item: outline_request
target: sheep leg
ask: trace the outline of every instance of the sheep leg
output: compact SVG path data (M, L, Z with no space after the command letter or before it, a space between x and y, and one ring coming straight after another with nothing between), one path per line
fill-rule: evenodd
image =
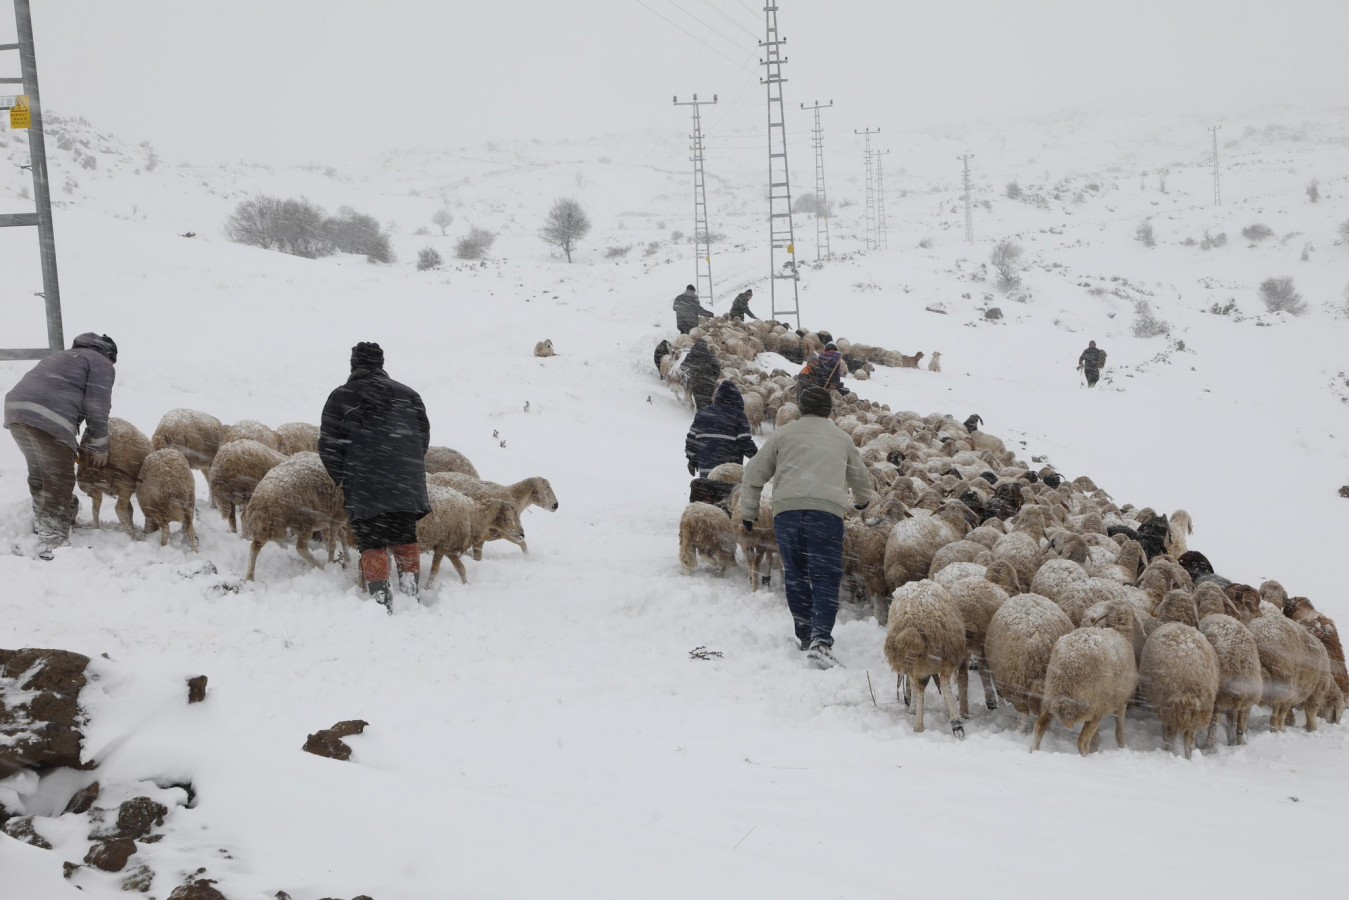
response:
M168 545L170 533L170 522L166 521L163 525L161 532L161 547Z
M963 719L969 719L969 662L968 658L958 665L959 689L959 716Z
M1277 705L1272 708L1270 719L1270 727L1272 731L1280 732L1284 730L1285 718L1287 712L1287 708L1281 705Z
M461 584L468 584L466 570L459 554L447 554L449 560L461 579Z
M985 658L979 656L979 675L983 688L986 706L990 710L998 709L997 694L994 685L991 671Z
M1196 745L1196 731L1192 729L1185 729L1182 736L1184 759L1191 759L1192 753Z
M476 561L481 561L482 557L484 541L476 541L472 547L472 558Z
M1231 734L1229 734L1229 743L1242 744L1246 744L1246 735L1251 707L1247 706L1236 711L1235 720L1235 741L1232 740Z
M1306 732L1313 732L1317 730L1318 709L1318 705L1310 700L1303 705L1302 709L1305 720L1304 724Z
M913 685L915 718L914 731L920 734L924 729L924 714L926 687L926 681L922 679L916 679L911 673L910 680Z
M951 725L953 735L958 738L964 738L964 729L961 723L961 718L957 713L956 699L953 692L949 687L953 680L954 667L948 666L943 669L948 678L948 689L943 693ZM960 669L964 674L964 683L961 695L961 703L964 704L968 691L968 674L967 659L958 664ZM968 710L964 709L964 713L968 718Z
M296 539L296 548L299 555L314 568L320 568L321 565L311 552L308 545L310 537L308 529L300 529Z
M1077 741L1077 745L1080 755L1087 756L1091 751L1099 730L1100 724L1105 716L1099 715L1088 720L1083 726Z
M1212 749L1215 746L1218 721L1221 714L1217 708L1215 707L1210 719L1207 732L1201 747L1206 750ZM1229 724L1228 731L1228 741L1230 745L1230 710L1227 715Z
M1048 729L1051 723L1051 714L1047 711L1042 711L1035 720L1032 743L1030 749L1032 753L1040 749L1043 736Z
M255 574L255 567L257 558L263 546L263 541L254 540L251 544L249 562L246 578L247 581L253 581Z
M90 493L91 504L94 528L101 528L100 515L99 516L102 500L102 492L96 490Z
M118 521L128 534L134 534L133 509L130 492L119 496L115 505L115 510ZM94 514L94 528L100 528L97 505L95 505Z
M430 589L434 582L438 574L443 556L443 550L434 547L432 563L428 573L428 577L425 586L426 589Z
M197 552L199 548L199 544L194 525L194 510L189 506L184 514L182 530L187 541L188 545L193 552ZM164 533L167 537L167 528Z
M1115 714L1116 722L1116 736L1117 746L1122 749L1125 747L1125 739L1126 719L1127 703L1118 709Z

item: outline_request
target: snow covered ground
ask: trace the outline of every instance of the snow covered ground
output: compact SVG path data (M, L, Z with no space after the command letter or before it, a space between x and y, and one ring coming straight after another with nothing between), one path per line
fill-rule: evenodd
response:
M203 867L228 897L556 897L964 897L1089 890L1101 897L1200 890L1237 896L1334 889L1346 788L1344 728L1266 734L1261 710L1249 745L1178 758L1162 751L1158 724L1131 717L1128 748L1081 758L1057 728L1033 757L1010 709L976 710L961 743L938 727L915 736L881 651L883 631L860 610L845 610L835 636L845 670L809 671L795 646L780 587L751 593L744 575L679 574L676 525L688 491L681 444L691 416L656 379L651 350L674 330L670 301L691 277L687 185L681 132L620 134L562 147L527 143L392 154L363 172L144 166L138 149L75 122L98 166L53 149L65 332L107 331L121 347L113 411L150 433L164 411L185 405L231 420L314 421L359 339L383 344L389 373L423 393L436 443L461 449L493 481L548 476L561 509L525 514L530 553L493 543L462 586L447 567L421 609L402 599L390 619L336 566L311 572L290 548L267 547L254 584L242 582L248 550L199 494L200 553L85 528L50 564L34 560L22 459L10 440L0 441L0 542L23 552L0 557L0 647L58 647L90 654L104 677L84 692L93 723L86 748L102 782L179 804L190 781L196 802L170 813L163 842L140 847L164 897L179 876ZM1277 579L1336 619L1349 617L1341 559L1349 503L1335 494L1349 479L1349 323L1343 315L1349 256L1335 229L1349 214L1345 119L1327 114L1229 124L1223 206L1211 206L1211 179L1193 123L1151 122L1125 154L1117 134L1141 124L1071 116L981 138L974 244L965 244L952 137L912 134L893 147L888 249L863 253L860 162L841 152L831 160L835 259L814 263L813 221L798 216L803 325L909 353L942 351L943 372L881 369L857 391L899 409L980 416L1025 459L1044 457L1069 477L1087 473L1119 501L1193 513L1192 545L1235 581ZM352 256L310 261L230 244L219 229L234 204L258 191L353 206L390 225L400 262L385 267ZM708 166L718 310L747 285L768 314L759 157ZM39 852L0 835L0 870L18 898L67 896L59 861L83 859L88 840L65 817L38 822L56 852ZM0 244L10 292L5 346L42 343L35 256L29 233ZM577 195L597 226L573 265L551 255L535 233L553 197ZM446 256L471 223L500 232L488 263L415 272L416 250L433 244ZM306 734L350 717L370 722L345 764L300 753ZM996 291L984 263L1004 238L1025 248L1024 303ZM1255 290L1262 279L1293 275L1310 308L1304 317L1265 313ZM34 815L58 816L79 780L8 783ZM1110 352L1103 384L1087 392L1073 368L1089 338ZM1297 852L1280 867L1232 825L1242 821ZM1170 334L1133 338L1134 299L1147 300ZM88 897L119 896L114 877L83 870L75 878ZM457 216L448 236L414 234L443 203ZM207 703L182 704L182 677L209 675ZM1 187L5 213L25 208L17 169ZM7 391L29 364L0 362L0 387ZM1239 231L1260 221L1276 235L1251 247ZM1209 251L1182 243L1207 232L1229 240ZM11 132L1 149L20 160L27 150ZM543 337L558 347L555 359L530 355ZM1157 247L1133 239L1150 217ZM1014 178L1029 197L1004 196ZM1302 190L1319 177L1319 204ZM1237 314L1209 313L1234 298Z

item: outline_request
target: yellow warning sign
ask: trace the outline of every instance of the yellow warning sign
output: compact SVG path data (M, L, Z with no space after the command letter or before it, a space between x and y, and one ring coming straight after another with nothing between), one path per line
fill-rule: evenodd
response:
M21 95L16 98L16 103L10 110L9 124L12 129L31 129L31 113L26 95Z

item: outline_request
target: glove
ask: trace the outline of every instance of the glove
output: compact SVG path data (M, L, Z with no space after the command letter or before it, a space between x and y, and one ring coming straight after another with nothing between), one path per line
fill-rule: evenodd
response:
M90 468L100 469L106 466L108 461L108 451L86 451L85 457Z
M748 533L752 532L755 526L755 522L751 520L746 519L742 521L742 525L745 532Z
M696 464L694 460L689 460L687 468L690 476L697 476L697 468Z

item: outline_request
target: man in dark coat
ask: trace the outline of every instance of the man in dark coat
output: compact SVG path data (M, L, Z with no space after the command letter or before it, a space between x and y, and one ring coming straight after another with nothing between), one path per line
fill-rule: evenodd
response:
M713 351L704 339L698 339L693 345L680 367L685 382L695 402L695 410L701 410L710 404L717 383L720 379L721 367Z
M416 534L416 523L431 511L426 485L425 456L430 441L429 424L423 401L416 391L391 379L383 369L384 355L378 344L362 342L352 348L350 379L331 393L322 414L318 452L328 473L343 491L350 529L360 551L361 573L369 592L392 613L388 553L394 554L400 592L416 596L420 569L420 551Z
M700 317L713 317L715 313L702 307L699 301L696 287L689 283L683 293L679 294L673 301L672 308L676 314L676 324L680 333L688 334L697 324Z
M72 348L45 356L5 395L4 428L9 429L28 465L28 481L34 516L34 531L39 535L38 557L50 561L56 548L66 546L77 509L75 465L80 446L77 432L82 421L85 426L85 465L99 469L107 464L109 445L108 423L118 346L109 336L84 332L72 341Z
M1106 360L1106 353L1097 347L1093 339L1080 356L1077 368L1084 371L1088 387L1094 387L1099 378L1100 370L1104 365Z
M753 295L752 289L746 289L745 291L737 295L734 300L729 313L729 317L736 320L743 321L746 316L752 319L758 319L749 308L749 303Z
M801 394L809 387L817 386L829 391L837 391L843 395L851 392L842 384L842 377L848 370L834 342L828 342L823 351L809 361L798 376L797 383L798 403Z
M717 388L711 404L697 412L686 438L685 451L690 475L705 476L714 468L723 463L742 463L746 457L753 457L757 451L745 412L743 398L737 386L729 381L723 381Z

